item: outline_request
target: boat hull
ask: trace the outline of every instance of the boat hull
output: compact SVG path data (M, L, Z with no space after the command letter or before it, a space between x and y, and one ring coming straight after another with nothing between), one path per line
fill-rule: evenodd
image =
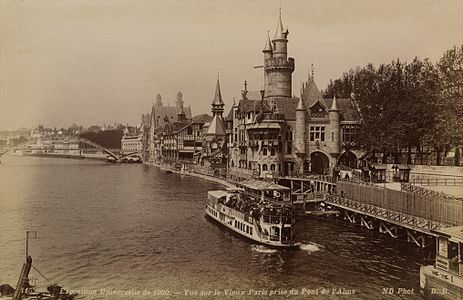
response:
M449 273L438 270L432 265L427 266L421 266L420 271L420 286L423 292L428 298L433 299L463 299L463 278Z
M221 220L219 216L219 212L207 204L205 211L206 216L220 224L236 234L249 240L257 243L271 248L282 249L296 249L300 247L300 243L287 243L287 244L279 242L274 242L263 239L258 237L256 233L256 229L254 225L240 219L236 220L241 223L252 228L251 233L246 232L239 229L240 228L235 228L233 219L231 223L229 221Z

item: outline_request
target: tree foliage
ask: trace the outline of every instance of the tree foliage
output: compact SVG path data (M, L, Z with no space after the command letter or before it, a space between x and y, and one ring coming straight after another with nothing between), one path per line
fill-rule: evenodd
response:
M387 64L382 64L376 69L372 64L344 73L341 78L330 82L324 94L325 97L352 97L358 106L361 116L361 126L360 143L370 151L396 154L406 148L410 154L412 148L420 149L424 146L433 147L439 151L447 150L451 147L460 147L463 142L463 45L447 51L435 66L428 59L422 60L416 58L408 63L397 60Z

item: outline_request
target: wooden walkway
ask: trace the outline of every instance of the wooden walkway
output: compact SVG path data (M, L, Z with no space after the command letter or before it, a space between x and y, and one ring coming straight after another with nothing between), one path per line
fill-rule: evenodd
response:
M459 225L463 225L463 200L445 194L414 186L410 184L402 184L401 190L393 190L368 183L341 181L335 182L328 176L314 176L307 178L279 177L277 183L291 187L298 204L304 196L304 203L315 202L315 208L330 215L334 215L349 222L371 230L375 230L395 238L405 239L421 247L433 245L436 235L433 230Z

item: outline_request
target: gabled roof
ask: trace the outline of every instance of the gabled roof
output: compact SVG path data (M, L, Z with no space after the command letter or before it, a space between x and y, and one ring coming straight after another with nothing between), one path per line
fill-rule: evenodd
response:
M151 119L155 118L153 120L155 124L154 126L155 128L161 126L164 122L165 117L166 117L172 122L173 122L177 121L177 117L181 110L180 108L176 107L163 106L161 107L153 106L152 108ZM184 107L184 111L188 119L191 119L191 107Z
M224 119L224 121L233 121L233 109L234 109L232 106L228 114Z
M298 98L274 98L273 102L274 101L277 107L278 111L278 113L284 114L285 120L295 120L296 118L296 110L299 100Z
M202 114L197 116L196 116L192 118L192 122L197 123L206 123L211 122L212 118L213 117L207 114Z
M303 89L302 97L304 101L305 107L308 108L312 107L315 103L320 102L322 106L323 106L327 109L329 108L323 98L320 91L317 86L313 80L309 80Z

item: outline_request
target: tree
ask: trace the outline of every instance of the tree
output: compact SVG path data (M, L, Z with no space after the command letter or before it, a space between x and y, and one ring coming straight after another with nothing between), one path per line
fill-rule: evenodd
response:
M440 94L436 102L435 111L436 109L436 119L431 130L425 135L424 140L426 144L435 148L438 152L436 164L440 165L440 153L448 151L451 147L456 149L455 159L455 164L460 166L460 158L461 156L460 149L463 144L463 45L453 48L445 52L443 56L437 64L440 88Z

